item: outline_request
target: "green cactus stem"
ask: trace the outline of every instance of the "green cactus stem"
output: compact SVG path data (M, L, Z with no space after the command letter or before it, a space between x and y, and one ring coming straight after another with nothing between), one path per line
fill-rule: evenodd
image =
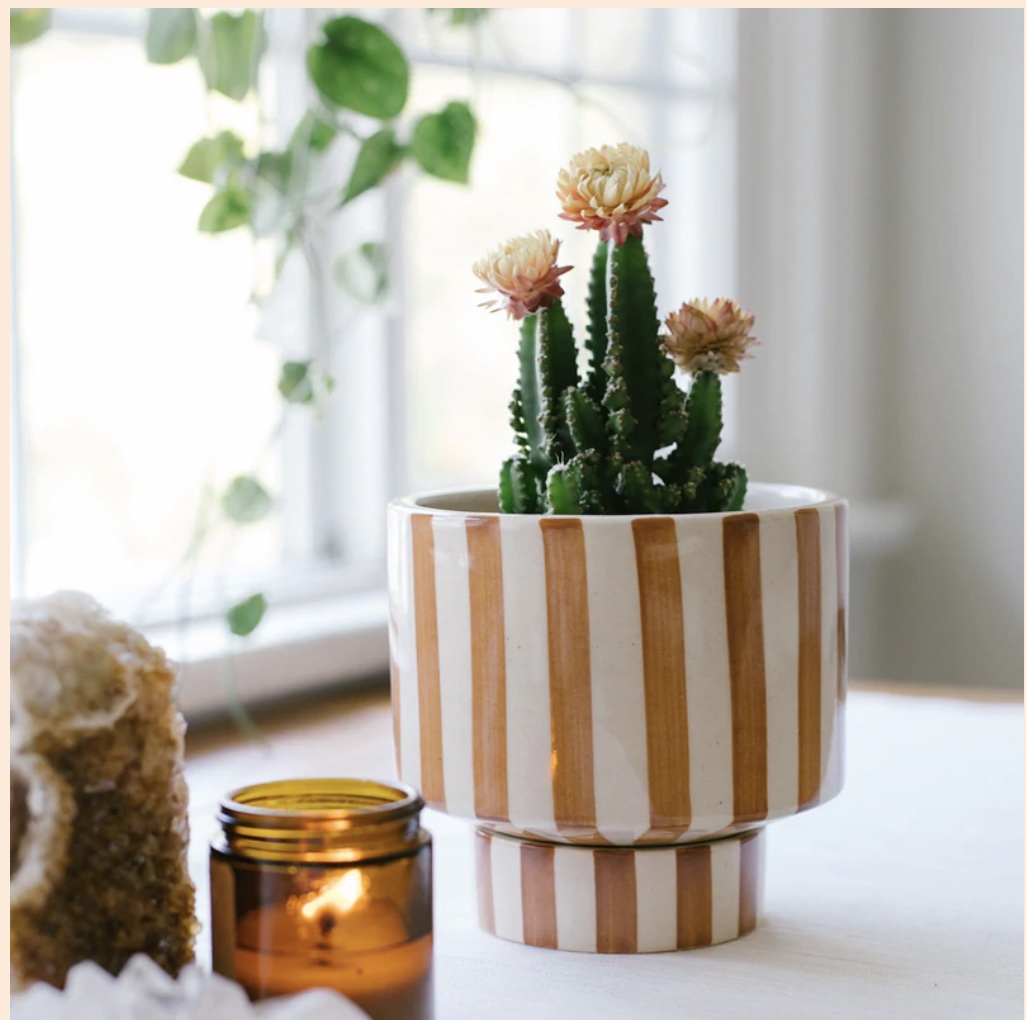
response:
M736 511L742 508L747 488L747 473L743 467L735 463L722 464L715 462L710 467L711 491L707 499L706 505L709 511Z
M563 401L565 392L578 385L577 351L572 328L560 302L556 301L552 306L522 320L519 350L519 381L510 404L511 423L518 445L535 469L544 474L557 462L573 455L574 450L566 422Z
M603 481L603 465L600 457L594 452L575 455L569 462L555 466L550 472L547 481L547 497L552 512L556 514L602 514L615 512L613 504L607 497L611 490Z
M623 495L629 512L651 514L664 512L663 486L658 486L654 483L651 469L641 462L636 461L625 465L622 473L623 483Z
M576 388L571 388L564 393L564 413L571 441L575 450L590 450L602 454L608 449L608 442L602 410L586 391Z
M607 379L603 366L608 344L608 313L607 292L608 242L600 240L596 248L590 272L587 302L588 320L588 333L586 344L590 353L587 392L593 403L600 404L605 394Z
M609 256L608 291L609 312L608 347L603 366L609 381L603 401L611 415L613 449L627 462L638 461L650 465L657 450L671 443L684 429L684 395L673 379L673 364L661 348L654 285L645 250L640 237L630 236L623 244L615 246ZM629 416L615 414L629 408Z
M536 470L529 460L523 457L508 458L503 464L500 472L499 497L500 510L505 513L541 513L545 510L539 490L539 479Z
M550 508L554 514L577 514L582 512L580 498L579 478L576 472L571 469L569 465L562 464L554 467L549 473L547 481L547 495Z
M544 437L544 452L552 463L573 456L574 448L565 418L564 399L566 392L578 386L577 350L571 325L565 314L561 300L556 300L550 307L539 312L538 375L541 387L540 422Z
M677 446L680 459L687 467L710 463L720 442L723 423L722 418L722 391L720 377L713 372L705 371L697 374L693 379L686 403L687 419L685 429Z
M551 464L545 450L545 436L541 421L542 389L540 378L537 344L538 322L536 315L524 317L521 324L519 350L519 383L510 405L512 425L520 447L534 466L541 470L547 471Z

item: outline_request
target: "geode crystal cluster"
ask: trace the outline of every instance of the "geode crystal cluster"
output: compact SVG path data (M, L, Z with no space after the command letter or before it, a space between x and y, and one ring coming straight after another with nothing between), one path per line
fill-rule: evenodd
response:
M89 959L116 975L135 953L145 953L172 976L195 957L195 890L187 871L187 792L182 769L184 722L171 701L174 675L165 655L129 626L115 620L89 596L64 591L43 599L13 603L11 619L11 979L15 991L39 980L62 988L69 968Z

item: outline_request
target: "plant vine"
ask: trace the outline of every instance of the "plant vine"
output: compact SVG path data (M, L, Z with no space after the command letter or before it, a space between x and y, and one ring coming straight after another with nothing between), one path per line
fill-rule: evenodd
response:
M404 164L437 179L465 185L478 131L469 103L456 99L415 119L403 117L409 95L411 67L401 45L386 29L351 13L325 19L304 57L312 99L285 147L264 147L258 126L248 135L229 128L215 128L191 145L177 169L178 174L212 189L196 223L199 232L214 235L236 230L249 230L254 243L270 241L276 248L275 281L291 251L298 251L307 263L313 287L322 287L326 278L315 263L309 223L337 213L381 185ZM208 92L259 111L259 88L268 40L264 9L223 10L213 14L195 8L160 8L148 10L144 44L149 63L168 66L194 60ZM204 492L182 565L188 569L219 527L245 527L267 518L276 509L274 496L255 470L234 476L220 493ZM288 415L299 408L320 412L334 388L334 380L316 358L282 360L276 385L284 407L268 443L278 439ZM383 242L367 241L339 261L333 275L359 302L377 303L387 291L387 252ZM241 638L255 632L270 605L264 592L254 592L228 606L224 618L231 633ZM41 37L51 25L51 9L11 9L11 44L20 46ZM451 26L472 26L488 14L487 9L428 9L428 17L444 17ZM358 144L345 179L333 179L330 171L332 150L342 139ZM326 350L328 337L313 346Z

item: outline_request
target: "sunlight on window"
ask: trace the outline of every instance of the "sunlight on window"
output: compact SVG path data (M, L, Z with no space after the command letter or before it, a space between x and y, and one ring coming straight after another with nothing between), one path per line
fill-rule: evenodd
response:
M253 264L248 236L241 233L214 238L198 234L195 226L209 189L175 175L175 169L191 143L207 131L204 90L193 63L170 67L148 66L140 39L53 33L15 53L13 147L18 342L21 361L22 438L28 483L24 557L27 594L74 586L99 593L151 588L172 570L188 545L204 484L220 487L234 474L252 470L275 423L280 403L275 388L277 354L271 346L255 341L256 313L249 303ZM274 518L236 533L230 561L250 570L270 569L280 558L281 536ZM198 565L216 569L228 551L214 542ZM262 477L273 486L281 470L272 452L262 464Z

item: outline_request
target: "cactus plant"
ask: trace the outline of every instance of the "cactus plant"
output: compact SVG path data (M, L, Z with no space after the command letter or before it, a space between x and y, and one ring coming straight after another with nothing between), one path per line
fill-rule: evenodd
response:
M563 307L560 278L570 267L556 267L559 245L546 230L513 239L475 265L474 273L496 297L486 303L520 321L519 378L509 409L518 453L506 460L500 471L499 502L503 512L567 514L664 514L740 510L748 480L743 466L714 460L722 429L721 374L736 371L756 340L749 333L755 319L728 299L687 303L666 319L667 334L660 333L654 284L642 238L643 226L660 219L662 178L651 175L646 151L623 144L580 153L559 176L557 193L563 205L562 217L600 234L589 277L586 375L582 380L573 328ZM692 377L686 392L675 379L677 366Z

